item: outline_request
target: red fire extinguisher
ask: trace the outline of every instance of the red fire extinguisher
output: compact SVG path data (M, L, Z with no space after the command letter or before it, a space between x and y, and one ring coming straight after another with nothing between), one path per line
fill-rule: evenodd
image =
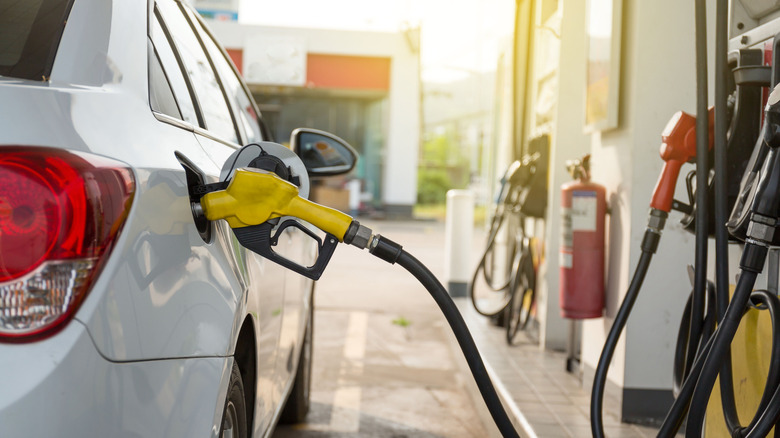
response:
M567 169L576 180L562 185L562 239L560 251L560 300L561 314L564 318L579 319L602 317L605 301L604 269L605 257L605 234L606 188L590 181L590 155L586 155L582 159L567 163Z

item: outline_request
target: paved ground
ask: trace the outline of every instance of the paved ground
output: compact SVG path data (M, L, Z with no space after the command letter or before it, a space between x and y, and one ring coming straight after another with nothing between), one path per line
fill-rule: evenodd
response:
M274 437L442 437L463 438L488 436L488 430L483 425L464 387L472 377L461 372L449 344L449 330L437 307L424 288L409 274L400 267L391 265L355 248L342 245L337 250L325 274L318 284L315 296L315 328L312 409L306 424L279 428ZM419 222L363 222L373 230L401 244L441 278L443 267L442 224Z
M317 286L316 300L312 410L305 425L279 428L273 438L358 437L416 438L421 437L499 437L476 388L465 362L441 313L424 288L407 272L351 247L342 246L338 248L328 269ZM506 344L503 330L477 314L465 297L457 302L487 365L496 386L520 435L529 438L574 438L590 436L588 415L589 395L578 377L565 371L565 353L540 350L536 342L526 337L513 347ZM373 230L401 244L442 280L444 224L432 222L366 222ZM610 438L644 438L656 435L656 429L620 423L617 414L617 401L606 398L605 403L605 430ZM484 244L484 232L478 229L474 237L475 263Z

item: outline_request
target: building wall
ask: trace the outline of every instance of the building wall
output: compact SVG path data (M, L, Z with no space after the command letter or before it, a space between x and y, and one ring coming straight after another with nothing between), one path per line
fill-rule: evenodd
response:
M245 63L248 45L263 38L281 41L292 41L294 47L302 48L309 54L341 55L390 58L390 85L386 93L385 118L383 125L384 143L380 152L382 156L382 204L389 210L409 215L416 200L417 167L420 136L420 111L419 44L417 32L413 30L405 33L343 31L327 29L290 28L242 25L237 23L213 21L209 23L216 36L227 49L243 50ZM335 96L350 95L351 89L328 89ZM291 92L308 87L305 81L298 85L286 85ZM252 80L248 77L248 83L252 86Z

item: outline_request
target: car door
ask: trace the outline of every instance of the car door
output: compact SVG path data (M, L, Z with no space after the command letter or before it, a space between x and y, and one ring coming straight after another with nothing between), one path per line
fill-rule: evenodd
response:
M263 140L262 128L253 101L224 51L220 47L198 16L189 7L185 11L209 56L217 73L232 111L238 132L244 139L242 144L247 144ZM277 373L283 383L291 378L295 369L294 360L308 315L304 310L309 303L313 281L285 268L284 299L279 340L279 355L276 361ZM313 266L316 256L316 248L313 240L304 233L294 227L285 228L275 250L285 257L303 266Z
M170 0L157 0L155 16L165 37L175 54L176 65L166 65L166 71L173 70L177 75L182 75L197 111L198 123L194 130L197 139L219 169L245 137L250 138L243 126L240 130L223 91L221 81L186 15L188 11L178 2ZM282 381L276 369L279 353L278 345L281 326L286 270L241 247L223 221L220 226L236 255L237 262L245 273L248 292L246 299L247 312L253 317L257 342L257 366L256 429L265 429L281 399ZM258 124L254 136L261 132ZM215 181L220 175L210 175Z

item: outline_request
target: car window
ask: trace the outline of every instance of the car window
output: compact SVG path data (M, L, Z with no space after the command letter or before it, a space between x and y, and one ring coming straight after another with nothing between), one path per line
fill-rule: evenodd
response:
M151 36L155 52L155 57L159 59L160 65L175 97L178 104L178 109L181 115L180 118L194 126L199 126L199 122L190 92L183 75L182 70L174 53L169 40L161 24L157 13L155 13L152 23ZM157 80L150 80L150 95L157 94L159 91L153 88L162 84ZM168 115L175 116L165 111L160 111Z
M157 4L161 14L164 24L167 28L197 97L198 104L204 119L205 127L214 135L222 139L238 143L238 137L230 110L226 101L219 82L210 62L192 28L177 4L170 0L159 0Z
M192 10L186 9L191 19L195 24L196 29L208 52L221 78L228 95L228 99L232 100L235 109L240 123L243 128L246 137L245 139L247 143L259 142L263 140L258 117L254 104L250 97L246 94L245 90L231 63L209 33L198 19L192 15Z
M150 106L154 111L174 117L178 119L182 119L182 117L158 56L150 42L149 56Z
M33 80L46 81L50 75L56 51L67 20L71 2L67 0L0 0L0 75Z

